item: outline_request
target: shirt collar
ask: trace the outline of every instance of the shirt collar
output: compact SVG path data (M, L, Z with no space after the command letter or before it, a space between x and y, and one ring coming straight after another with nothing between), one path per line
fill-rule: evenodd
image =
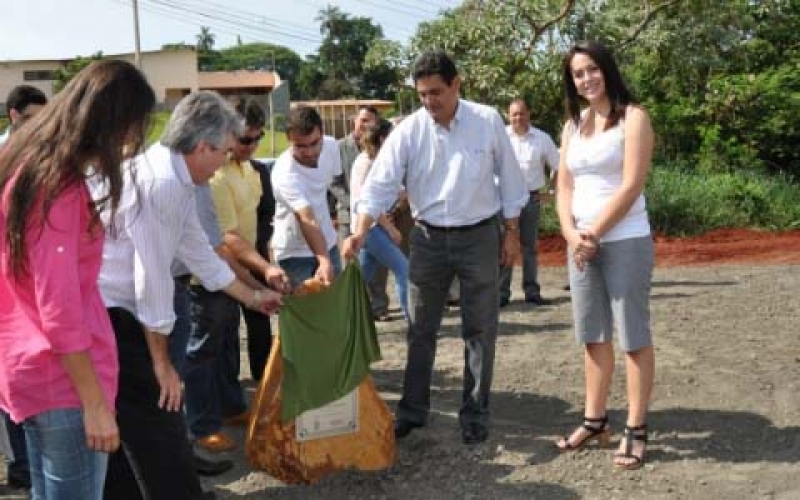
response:
M511 125L507 125L506 129L510 137L525 137L529 136L533 137L535 135L533 126L529 125L526 133L520 136L514 132L513 128Z
M458 99L457 106L455 112L451 121L448 128L450 129L454 126L456 126L460 123L466 118L467 114L467 106L464 104L463 99ZM442 124L437 123L427 111L425 111L428 120L436 127L440 127L444 128Z
M194 183L189 172L187 163L186 163L184 155L159 144L158 146L169 151L171 163L176 176L182 184L194 187Z

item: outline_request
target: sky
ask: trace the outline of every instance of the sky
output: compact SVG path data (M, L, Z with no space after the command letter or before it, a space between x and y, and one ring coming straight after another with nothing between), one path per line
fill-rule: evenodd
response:
M457 0L194 0L138 0L141 50L159 50L163 44L183 42L194 45L201 26L209 26L215 37L215 48L219 49L237 44L237 34L243 42L267 42L289 47L302 56L316 52L320 42L319 23L315 18L320 10L330 4L353 16L369 17L382 27L387 38L405 42L413 35L418 23L436 18L441 9L459 5ZM99 51L108 54L134 52L133 0L0 0L0 60L57 59L91 55Z

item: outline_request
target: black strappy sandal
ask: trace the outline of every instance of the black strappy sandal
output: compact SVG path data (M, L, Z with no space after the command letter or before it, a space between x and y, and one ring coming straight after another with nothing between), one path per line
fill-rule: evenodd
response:
M634 441L642 441L646 446L648 439L647 425L643 424L635 427L625 426L623 436L626 441L625 449L625 453L618 453L614 454L614 458L633 459L633 462L625 463L614 463L616 468L628 470L636 470L641 468L645 462L646 449L643 446L641 456L633 455L633 445Z
M606 415L600 418L591 418L585 417L582 427L590 433L578 443L574 445L569 442L570 435L562 437L564 445L556 442L556 447L563 452L567 452L580 450L583 446L594 440L597 440L599 446L609 446L611 435L611 429Z

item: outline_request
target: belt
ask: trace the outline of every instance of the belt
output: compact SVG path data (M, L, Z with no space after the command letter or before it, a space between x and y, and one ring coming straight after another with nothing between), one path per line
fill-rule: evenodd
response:
M192 274L184 274L184 275L176 276L175 275L174 280L179 282L184 285L184 286L189 285Z
M428 229L432 230L448 232L459 232L468 231L483 226L493 223L496 219L496 216L491 216L476 223L462 226L439 226L431 224L423 220L417 220L417 223Z

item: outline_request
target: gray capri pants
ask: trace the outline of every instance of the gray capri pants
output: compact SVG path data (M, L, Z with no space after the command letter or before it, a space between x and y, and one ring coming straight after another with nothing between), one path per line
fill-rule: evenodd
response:
M652 273L654 262L654 245L650 235L600 244L598 251L582 271L578 270L570 254L568 260L575 334L577 342L582 344L611 342L613 337L613 326L618 326L620 348L628 353L652 345L649 304Z

